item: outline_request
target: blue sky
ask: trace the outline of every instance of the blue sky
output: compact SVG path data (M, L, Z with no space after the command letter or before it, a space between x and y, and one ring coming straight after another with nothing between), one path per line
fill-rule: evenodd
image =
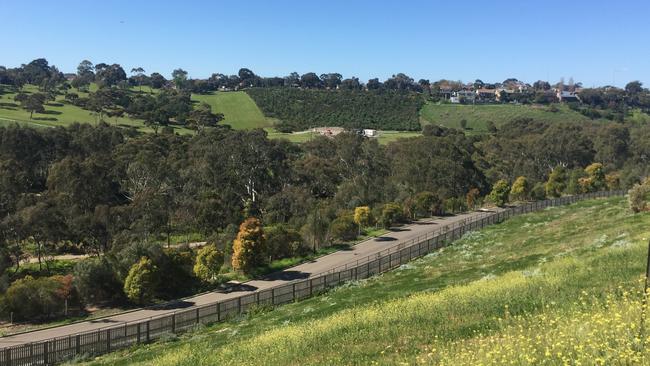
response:
M556 80L572 77L586 86L612 84L623 85L628 81L638 79L650 87L650 26L650 1L553 0L535 1L405 1L359 0L297 1L282 0L146 1L70 1L0 0L2 43L0 47L0 65L14 67L42 56L66 72L74 71L81 60L88 59L93 62L120 63L127 71L136 66L169 75L174 68L182 67L193 77L207 77L213 72L235 74L240 67L248 67L261 76L282 76L292 72L341 72L345 77L356 76L364 80L373 77L384 79L395 73L403 72L415 78L438 79L500 81L512 77L531 82L540 79Z

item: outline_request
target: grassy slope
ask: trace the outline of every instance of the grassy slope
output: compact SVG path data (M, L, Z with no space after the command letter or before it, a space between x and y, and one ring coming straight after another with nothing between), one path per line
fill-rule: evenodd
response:
M628 212L624 197L585 202L518 217L475 233L470 233L450 247L376 278L349 284L314 298L281 307L269 312L263 310L183 336L178 341L148 345L106 356L95 361L96 364L208 365L213 364L396 364L401 363L500 364L517 356L520 364L531 364L542 358L551 358L551 364L561 364L563 357L588 360L624 354L630 359L643 356L630 351L630 341L636 333L628 331L639 312L629 311L637 304L638 294L626 301L624 289L639 285L638 279L644 268L645 243L649 237L650 214L633 215ZM602 312L605 294L611 295L609 307L628 312ZM583 349L574 350L571 341L585 345ZM575 319L583 320L579 327L575 328ZM616 346L603 349L604 344Z
M517 118L530 118L541 121L556 122L568 121L573 122L586 122L592 120L575 111L571 110L565 105L559 105L557 112L551 112L548 107L543 106L517 105L471 105L437 104L428 102L420 111L421 123L432 123L452 128L460 128L460 121L464 119L467 121L468 133L483 133L487 131L486 127L487 121L492 121L497 127L507 122Z
M269 127L273 125L273 121L265 117L254 101L250 98L248 94L242 91L235 92L218 92L206 95L192 95L192 100L208 103L212 108L213 112L223 113L225 117L224 123L229 125L235 129L248 129Z

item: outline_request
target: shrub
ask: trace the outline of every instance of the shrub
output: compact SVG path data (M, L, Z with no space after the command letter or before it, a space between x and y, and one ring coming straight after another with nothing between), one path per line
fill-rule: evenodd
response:
M198 251L193 269L193 273L200 279L207 282L212 281L216 278L224 262L224 253L213 244L210 244L205 246Z
M116 300L123 296L122 285L112 267L104 256L99 258L89 258L78 262L75 266L73 272L74 277L73 284L80 296L85 303L94 304Z
M650 211L650 179L646 179L642 184L638 184L632 187L628 192L628 199L631 210L636 213L644 211Z
M491 202L500 207L504 206L508 200L508 196L510 188L506 180L500 180L495 183L491 192L488 197Z
M239 230L237 237L233 243L232 265L233 269L242 271L249 274L255 268L264 264L267 251L266 248L266 243L262 226L258 218L250 217L241 224Z
M560 197L565 189L566 185L566 173L564 167L559 166L554 169L549 176L548 180L545 185L545 192L546 196L551 197Z
M539 182L535 184L531 190L531 198L535 200L542 200L546 199L546 195L545 184L540 182Z
M453 197L449 198L444 201L444 211L447 212L452 213L463 212L467 210L467 205L465 200L461 198Z
M510 193L510 199L516 201L520 201L525 200L529 197L530 193L530 187L528 181L525 176L519 176L514 182L511 188Z
M31 276L27 276L12 283L5 294L4 303L6 309L6 313L14 313L14 319L23 320L35 320L41 318L46 318L63 314L66 304L66 300L74 302L77 298L76 293L71 283L71 277L67 276L57 276L37 278Z
M144 304L153 300L156 288L156 268L151 260L146 257L142 257L139 261L132 266L125 281L124 287L124 291L128 299L137 304Z
M476 188L473 188L471 189L470 189L466 196L466 202L468 208L473 209L479 204L480 191Z
M354 220L354 215L350 212L346 212L341 215L332 221L330 225L330 234L331 238L335 240L344 242L353 240L357 237L358 231L358 227Z
M444 214L444 205L442 200L434 193L425 191L418 193L415 197L415 205L418 215L429 215L433 216L437 214Z
M265 227L266 243L271 259L277 259L303 255L305 254L306 249L303 245L302 237L298 231L281 224Z
M355 208L354 215L354 222L358 225L359 231L359 235L362 228L370 225L372 220L371 209L367 206L361 206Z
M405 216L402 208L399 204L395 203L385 203L382 209L380 221L383 227L388 228L393 225L397 223L405 221Z

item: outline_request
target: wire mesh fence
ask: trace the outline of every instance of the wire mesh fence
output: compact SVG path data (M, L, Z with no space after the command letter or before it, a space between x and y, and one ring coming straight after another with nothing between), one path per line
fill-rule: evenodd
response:
M253 307L279 305L307 298L345 282L363 279L391 270L442 247L446 246L466 233L506 220L514 216L544 209L548 207L564 205L587 199L624 195L625 191L605 191L558 198L528 203L497 212L484 212L471 218L453 223L393 247L358 260L346 263L319 274L312 274L309 278L294 281L271 288L248 293L237 297L213 303L181 310L159 316L51 339L8 347L0 350L0 365L5 366L42 365L54 364L81 357L95 356L140 343L147 343L169 335L192 329L198 325L219 322L246 312Z

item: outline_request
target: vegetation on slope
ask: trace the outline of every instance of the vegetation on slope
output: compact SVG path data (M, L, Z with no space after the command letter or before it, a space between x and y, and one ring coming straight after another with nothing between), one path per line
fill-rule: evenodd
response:
M450 128L464 129L470 134L488 133L488 125L491 123L498 127L517 119L528 118L538 121L553 123L566 122L586 123L592 120L578 112L571 110L567 105L538 106L505 104L482 105L439 104L428 102L419 110L422 123L430 123ZM466 123L466 128L461 126Z
M209 104L212 108L213 113L222 113L225 119L220 123L229 125L235 129L248 129L269 127L273 125L273 121L265 117L255 103L246 92L239 91L235 92L215 92L208 94L192 94L192 101L203 102Z
M650 355L639 347L638 334L640 276L644 271L646 245L650 215L629 212L623 197L577 203L514 218L504 223L469 234L450 247L376 278L349 284L312 299L282 307L270 312L260 311L182 337L179 341L153 344L99 358L94 364L206 365L211 364L416 364L503 364L504 360L533 365L545 358L549 364L560 364L568 360L602 364L647 362Z
M385 91L381 92L373 91L358 91L342 90L338 91L318 90L308 90L288 88L254 88L247 91L266 116L276 118L280 120L278 127L282 132L304 130L314 127L325 126L337 126L349 128L366 128L386 130L420 130L418 112L423 102L422 96L414 93Z

